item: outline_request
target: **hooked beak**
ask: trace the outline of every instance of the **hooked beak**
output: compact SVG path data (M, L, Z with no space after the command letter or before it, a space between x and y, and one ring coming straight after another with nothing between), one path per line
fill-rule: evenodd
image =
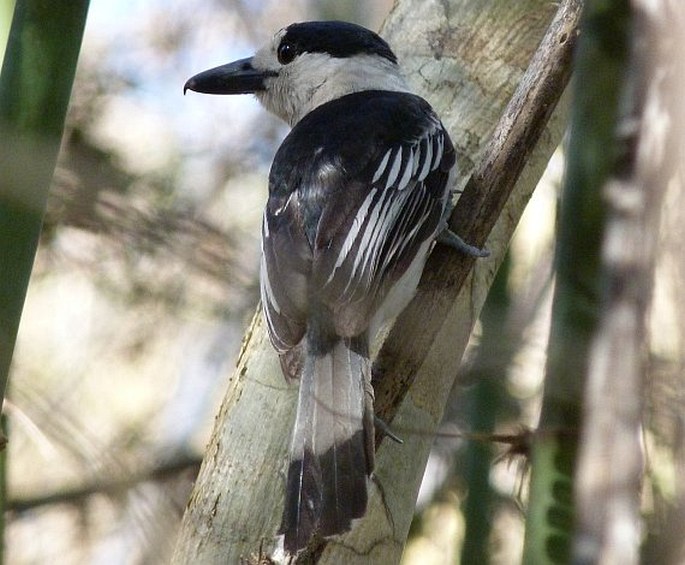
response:
M265 90L264 80L277 74L272 71L263 71L255 69L252 64L252 58L250 57L204 71L190 78L184 85L184 95L187 90L210 94L247 94Z

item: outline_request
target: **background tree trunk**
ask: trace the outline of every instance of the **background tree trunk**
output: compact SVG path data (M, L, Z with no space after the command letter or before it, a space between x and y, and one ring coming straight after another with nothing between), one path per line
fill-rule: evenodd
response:
M455 299L445 289L456 291L452 280L443 280L438 273L444 265L467 260L451 251L438 248L431 258L416 301L423 306L411 308L398 320L399 330L386 339L374 369L382 417L394 416L389 423L405 440L404 446L383 441L377 452L376 476L367 514L348 534L318 548L316 562L344 563L398 563L413 514L415 499L433 437L472 328L521 213L565 127L563 111L554 116L534 149L521 147L521 165L526 156L530 157L488 240L491 258L477 261ZM286 387L275 354L267 341L259 312L247 333L236 371L232 376L181 529L174 557L174 563L231 563L273 550L282 507L285 468L296 399L296 386ZM386 22L383 34L394 48L415 90L432 103L450 132L460 156L461 188L470 177L486 142L555 14L556 6L546 0L530 0L518 2L453 0L448 2L399 0ZM394 395L396 370L402 368L413 377L408 394ZM466 240L478 231L460 230L461 223L454 227ZM577 11L579 2L567 2Z

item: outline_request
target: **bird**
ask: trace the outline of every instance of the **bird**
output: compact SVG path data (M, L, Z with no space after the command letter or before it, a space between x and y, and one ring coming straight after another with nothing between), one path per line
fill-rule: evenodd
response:
M289 453L284 508L279 530L286 553L295 555L315 540L345 533L366 511L375 450L370 348L378 332L404 309L415 294L426 260L437 240L468 254L483 258L488 252L467 244L447 227L457 171L455 150L449 134L428 102L412 92L391 48L378 34L357 24L339 21L296 22L278 31L267 44L250 57L203 71L186 81L184 91L223 95L254 94L263 106L292 127L274 156L268 179L269 192L262 220L260 292L266 330L287 381L299 381L297 409Z

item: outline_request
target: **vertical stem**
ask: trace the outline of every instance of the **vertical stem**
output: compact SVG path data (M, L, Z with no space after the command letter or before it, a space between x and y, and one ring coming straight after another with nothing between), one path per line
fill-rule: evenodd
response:
M503 404L504 387L503 378L515 347L507 329L506 320L510 302L508 288L510 258L507 254L498 272L482 311L481 318L483 332L478 354L473 371L477 380L469 394L470 400L469 418L473 431L485 434L493 432ZM467 497L464 505L465 531L460 563L487 563L489 559L489 541L491 529L494 495L490 482L490 469L494 452L491 443L472 440L467 445L465 474Z
M88 0L17 0L0 77L0 199L0 402L4 397L21 314L39 237L49 189L57 157L88 9ZM1 453L0 513L4 514L5 496L4 472L7 452Z
M590 347L597 325L602 286L600 272L602 239L604 230L605 210L601 189L615 163L614 138L622 80L626 69L628 51L630 6L628 0L588 0L585 7L577 56L567 171L561 204L556 253L556 281L543 403L538 434L533 448L530 503L526 527L524 563L568 563L574 516L572 492L584 387Z
M604 188L608 211L603 251L603 265L605 284L601 322L592 348L585 399L585 413L576 486L577 524L573 558L577 564L636 565L639 561L641 534L640 495L643 467L640 427L642 423L647 351L646 317L651 297L663 194L668 184L681 175L682 151L682 94L682 52L675 49L685 11L677 2L633 0L631 44L629 66L622 89L621 114L616 136L618 165ZM679 19L675 34L668 23Z
M16 5L0 79L0 169L2 173L0 180L0 394L4 395L21 312L40 232L49 187L57 157L86 17L89 0L19 0Z

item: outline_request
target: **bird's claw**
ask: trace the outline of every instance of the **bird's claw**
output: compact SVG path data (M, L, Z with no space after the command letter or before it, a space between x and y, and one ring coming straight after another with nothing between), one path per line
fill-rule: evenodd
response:
M438 242L451 247L469 256L480 258L489 257L490 253L487 249L482 249L467 243L459 236L446 227L437 237Z

